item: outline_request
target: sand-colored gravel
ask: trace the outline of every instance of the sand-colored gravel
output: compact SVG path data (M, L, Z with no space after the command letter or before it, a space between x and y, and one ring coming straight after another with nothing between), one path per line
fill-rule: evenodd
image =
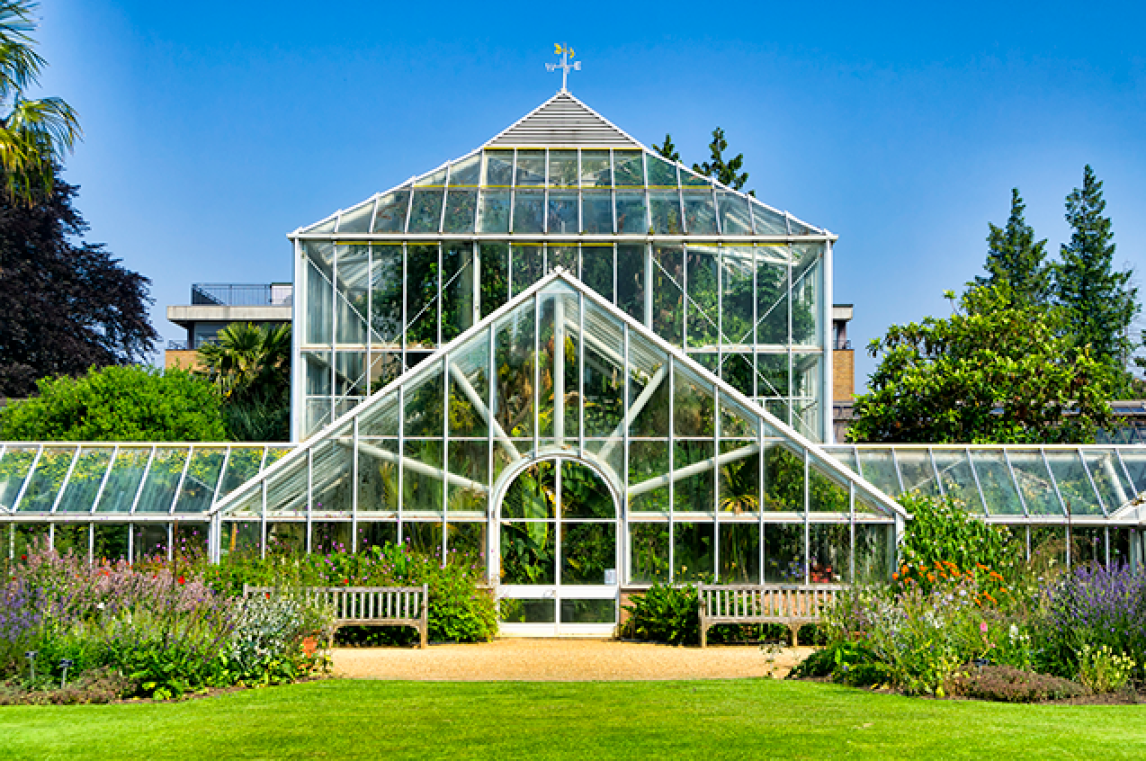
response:
M483 644L459 645L433 645L425 649L389 648L337 648L332 653L334 675L355 678L436 681L591 681L721 679L772 676L782 678L797 663L811 652L812 647L786 648L769 652L757 646L711 646L705 649L596 639L536 639L506 638Z

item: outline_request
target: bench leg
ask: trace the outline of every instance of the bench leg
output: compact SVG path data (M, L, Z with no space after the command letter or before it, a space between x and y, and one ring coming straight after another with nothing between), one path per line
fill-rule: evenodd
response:
M791 637L791 645L793 648L798 647L798 634L800 626L799 624L790 624L788 628L789 628Z
M702 623L700 626L700 645L703 649L707 647L707 632L708 626Z

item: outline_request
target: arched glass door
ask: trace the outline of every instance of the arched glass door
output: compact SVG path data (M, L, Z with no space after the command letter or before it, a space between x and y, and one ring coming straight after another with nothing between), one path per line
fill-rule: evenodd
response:
M617 621L618 587L618 528L616 500L603 477L588 466L573 459L557 458L536 462L519 473L507 489L499 510L498 553L500 564L499 605L503 634L611 634Z

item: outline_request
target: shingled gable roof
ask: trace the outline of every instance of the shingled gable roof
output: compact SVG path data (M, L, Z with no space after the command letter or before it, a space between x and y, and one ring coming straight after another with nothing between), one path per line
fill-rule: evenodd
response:
M489 141L485 147L558 146L629 148L644 149L643 145L567 91L560 91L546 102Z

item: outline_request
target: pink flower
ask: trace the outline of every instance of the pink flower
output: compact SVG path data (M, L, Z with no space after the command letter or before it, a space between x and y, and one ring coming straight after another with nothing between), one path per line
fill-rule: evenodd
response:
M980 629L981 633L986 634L988 631L988 625L985 621L980 623Z

